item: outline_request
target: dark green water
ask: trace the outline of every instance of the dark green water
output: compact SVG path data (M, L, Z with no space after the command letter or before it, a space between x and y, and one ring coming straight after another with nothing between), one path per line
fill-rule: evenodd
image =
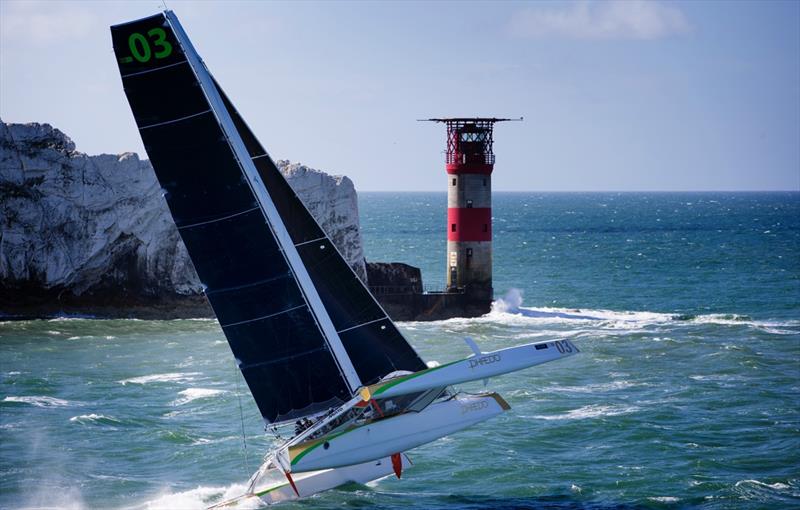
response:
M502 417L410 452L414 465L401 480L387 479L367 487L352 486L283 507L302 508L800 508L800 194L498 194L494 201L496 310L482 318L401 325L424 359L446 361L470 354L461 338L472 335L485 350L544 339L568 337L583 350L581 355L493 380L489 386L505 396L513 408ZM63 320L0 323L0 508L198 508L239 490L269 443L216 321L105 321ZM444 194L367 194L360 199L367 258L404 261L423 267L427 284L442 284L444 273ZM246 456L242 445L242 415L247 436ZM468 391L483 389L479 383L461 388Z

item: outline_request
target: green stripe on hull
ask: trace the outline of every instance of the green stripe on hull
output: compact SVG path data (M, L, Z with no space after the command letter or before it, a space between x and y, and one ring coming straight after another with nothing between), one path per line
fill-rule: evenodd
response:
M289 486L289 482L282 484L263 491L253 494L258 497L259 497L267 494L278 489L280 489Z
M354 427L354 428L337 433L330 436L321 438L314 444L310 445L291 460L291 465L294 465L307 454L326 442L330 442L330 441L347 433L357 429L362 426Z
M446 364L424 370L411 374L409 374L387 382L378 388L373 393L373 395L378 395L395 386L402 383L420 376L425 375L449 366L465 360L458 360Z

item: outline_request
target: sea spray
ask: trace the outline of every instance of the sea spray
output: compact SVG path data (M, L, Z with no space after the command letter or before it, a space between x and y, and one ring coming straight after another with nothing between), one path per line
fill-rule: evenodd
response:
M523 301L523 291L516 288L510 288L503 297L496 299L491 306L491 313L518 313Z

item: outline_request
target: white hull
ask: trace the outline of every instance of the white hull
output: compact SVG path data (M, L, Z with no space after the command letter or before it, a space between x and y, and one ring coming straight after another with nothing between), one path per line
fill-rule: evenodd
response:
M350 483L364 484L393 475L393 466L390 457L380 459L345 467L293 474L293 480L300 496L296 494L282 471L274 469L264 474L263 478L272 481L267 483L262 483L251 493L210 507L214 509L245 507L253 509L253 505L270 505L286 501L295 500L328 490ZM411 466L411 462L405 454L400 454L403 470Z
M486 353L477 352L469 358L392 379L372 385L369 389L373 398L381 399L442 387L493 377L573 355L579 352L578 348L567 339L517 346Z
M394 417L369 423L346 431L292 447L289 452L292 473L332 468L362 463L371 459L380 458L417 447L491 418L500 414L509 408L508 404L496 394L460 397L432 404L420 412L410 412Z

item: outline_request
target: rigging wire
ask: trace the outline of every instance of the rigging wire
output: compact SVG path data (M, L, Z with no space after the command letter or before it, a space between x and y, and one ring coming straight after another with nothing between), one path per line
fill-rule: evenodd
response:
M236 384L236 392L240 414L242 437L244 456L244 467L246 473L250 473L247 448L245 428L242 403L241 400L240 384L239 380L240 374L235 359L233 360Z

